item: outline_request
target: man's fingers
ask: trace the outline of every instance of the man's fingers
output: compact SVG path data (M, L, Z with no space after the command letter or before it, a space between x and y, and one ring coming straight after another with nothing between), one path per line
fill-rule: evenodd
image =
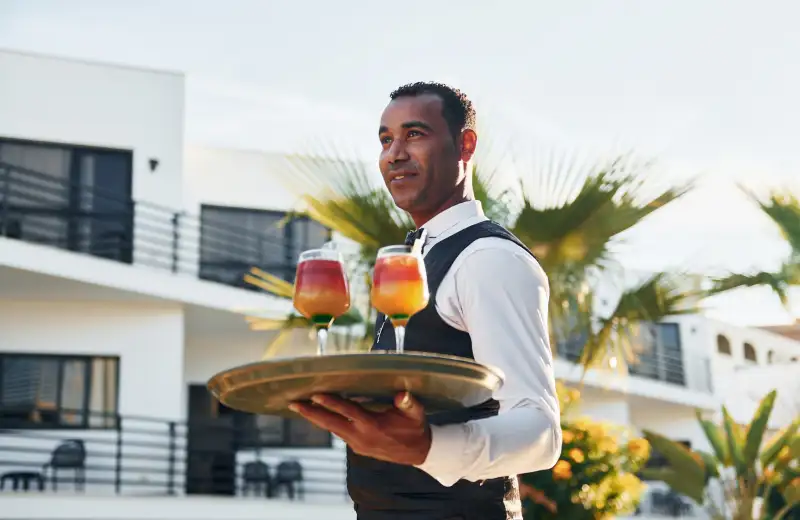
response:
M291 410L300 415L316 426L331 432L340 437L345 439L352 428L352 425L347 418L327 410L321 407L300 403L292 403L289 407Z
M402 392L395 397L395 407L404 415L421 423L424 423L426 418L424 408L421 403L412 396L410 392Z
M352 421L367 424L371 423L373 420L369 412L356 403L351 401L332 396L319 394L312 397L311 400L315 403Z

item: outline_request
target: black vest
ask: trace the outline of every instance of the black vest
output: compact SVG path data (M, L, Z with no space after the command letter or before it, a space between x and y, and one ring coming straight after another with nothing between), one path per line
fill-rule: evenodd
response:
M461 480L451 487L445 487L426 473L414 467L381 461L355 454L347 447L347 485L359 520L457 520L506 520L520 518L513 512L521 510L517 478L512 476L477 482ZM533 256L529 249L505 228L491 221L484 221L462 230L434 245L427 253L424 260L430 293L430 300L426 308L410 318L406 330L405 351L420 351L452 355L474 359L470 334L451 327L442 320L435 308L435 295L445 275L461 252L479 238L496 237L512 241ZM499 410L499 403L493 399L472 408L429 415L429 424L438 425L463 423L496 415ZM394 330L390 322L379 313L377 320L374 349L395 350Z

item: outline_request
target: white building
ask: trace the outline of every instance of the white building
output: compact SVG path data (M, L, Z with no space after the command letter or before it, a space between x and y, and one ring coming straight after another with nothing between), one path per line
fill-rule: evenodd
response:
M298 252L325 242L329 233L315 223L299 219L277 226L295 202L279 182L281 160L270 154L185 146L183 131L184 79L182 74L92 63L0 50L0 429L0 511L16 518L303 518L323 514L330 519L355 517L344 486L344 454L341 443L301 422L239 414L219 406L204 389L207 379L220 370L259 359L272 333L251 331L244 317L250 314L280 315L290 312L290 303L254 291L242 283L242 274L253 265L291 278ZM732 327L697 316L685 316L654 326L654 346L624 378L597 370L586 377L585 412L597 418L656 430L700 447L703 440L693 410L717 411L737 369L787 360L797 355L800 343L763 330ZM288 500L286 487L272 499L242 497L246 462L264 461L275 476L279 462L297 460L303 468L303 500ZM56 493L48 479L39 493L39 474L52 475L52 468L42 468L63 439L80 439L84 448L73 459L61 452L60 482ZM557 362L558 376L576 382L580 374L566 352ZM288 356L312 348L305 332L297 333ZM9 491L26 483L33 488L26 493ZM255 476L259 466L250 466L247 472Z

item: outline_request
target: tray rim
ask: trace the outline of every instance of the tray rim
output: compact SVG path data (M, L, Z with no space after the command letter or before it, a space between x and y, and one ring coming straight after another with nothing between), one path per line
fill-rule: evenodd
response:
M480 373L497 381L496 390L503 386L505 382L505 374L500 368L458 356L417 351L409 351L402 353L384 350L341 354L312 355L256 361L236 366L217 372L207 380L206 387L217 398L221 397L224 393L220 387L233 385L239 388L250 386L250 382L254 385L260 384L257 380L236 382L231 380L243 375L250 368L266 365L281 366L288 366L298 362L304 362L324 358L360 358L365 359L376 356L392 357L399 361L418 362L428 360L434 363L441 362L454 368ZM371 368L357 367L351 369L339 368L328 370L323 369L312 372L317 374L336 375L367 372L371 373L390 372L394 370L402 370L402 367L391 367ZM303 371L293 373L277 374L275 380L303 377ZM459 379L470 379L463 375L451 374L447 376ZM223 383L224 378L228 380L229 384Z

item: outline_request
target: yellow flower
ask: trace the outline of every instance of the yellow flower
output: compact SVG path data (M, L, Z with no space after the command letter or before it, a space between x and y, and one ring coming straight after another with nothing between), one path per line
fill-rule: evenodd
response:
M635 438L630 440L627 444L627 448L629 452L633 457L641 459L645 459L649 457L651 448L649 442L645 439L639 438Z
M594 423L592 424L588 424L585 429L593 437L605 437L607 434L607 430L604 424L598 423Z
M584 453L580 450L576 448L573 449L569 451L569 455L572 460L577 463L582 463L585 459Z
M574 440L575 436L575 434L571 431L567 430L563 430L562 433L563 442L566 443L570 443Z
M571 466L569 462L565 460L559 460L554 467L552 471L555 480L566 480L572 478L572 473Z
M612 454L617 452L618 448L617 441L613 437L605 436L598 440L597 447L599 451Z

